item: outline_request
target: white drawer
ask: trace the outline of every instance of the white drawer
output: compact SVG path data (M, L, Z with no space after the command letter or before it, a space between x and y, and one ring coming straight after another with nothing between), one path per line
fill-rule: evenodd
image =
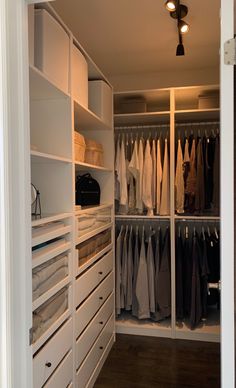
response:
M99 286L88 298L79 308L76 313L76 320L75 324L76 338L79 336L86 326L97 312L109 295L110 295L114 288L113 272L108 275L108 276Z
M106 276L113 268L113 252L111 251L91 267L76 280L76 288L75 292L76 297L75 302L76 300L76 306L78 306L93 290Z
M58 367L54 373L45 385L44 388L64 388L68 386L72 380L73 378L73 362L72 351L70 351Z
M113 333L114 329L114 316L112 315L91 350L78 371L76 381L77 379L77 385L76 383L77 388L85 388L85 387L95 368L97 364L102 356L107 345Z
M76 369L78 369L84 359L95 341L99 334L105 326L107 321L114 311L114 294L111 294L110 296L96 315L83 333L79 338L76 344Z
M70 319L52 338L36 355L33 360L33 374L34 388L41 388L42 386L52 373L55 369L64 356L70 349L72 346L72 320Z

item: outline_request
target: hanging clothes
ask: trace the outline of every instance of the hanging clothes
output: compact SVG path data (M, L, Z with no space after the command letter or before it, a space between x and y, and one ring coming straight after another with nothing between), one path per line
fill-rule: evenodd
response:
M183 261L183 290L184 288L183 294L184 308L184 312L185 316L189 316L190 315L191 305L191 294L192 272L192 252L190 238L187 226L185 230L184 245L183 243L184 248Z
M205 320L207 317L207 307L208 287L208 282L209 270L207 256L207 250L206 239L204 229L201 234L201 238L200 242L201 246L200 265L201 281L201 296L202 312L202 316Z
M216 214L219 214L220 204L220 143L219 136L216 136L215 145L214 161L213 176L213 208Z
M165 148L164 155L163 174L162 183L161 200L160 211L160 215L169 215L170 213L170 190L169 171L169 164L168 145L168 141L169 140L165 139Z
M134 143L134 146L132 155L131 160L129 164L129 170L133 177L135 181L135 208L137 208L137 204L139 204L141 200L140 191L140 173L139 166L138 149L137 138Z
M153 170L153 166L151 154L150 143L149 138L146 143L144 158L143 171L143 180L142 199L144 204L148 211L148 216L149 216L153 215L153 211L152 190L152 186Z
M152 144L152 152L151 152L153 168L152 181L152 208L155 209L156 207L156 198L157 180L157 155L156 144L156 140L153 139Z
M121 181L120 174L120 139L119 136L117 142L116 146L116 150L115 167L115 200L120 201L120 179Z
M190 166L189 173L187 177L185 195L186 193L186 210L191 213L194 212L195 208L195 204L196 186L196 168L195 163L196 151L195 138L194 140L193 138L192 143L190 158Z
M185 139L184 154L184 161L183 159L184 167L184 184L186 190L186 185L187 179L189 172L190 168L190 164L189 147L189 143L188 138Z
M158 311L156 311L156 320L161 320L166 318L170 316L171 312L171 286L170 263L170 239L169 228L167 228L165 233L164 240L163 248L158 277L157 291L157 295L158 299L157 300Z
M143 180L143 169L144 155L143 144L143 140L141 139L140 138L138 151L139 169L139 196L137 200L136 206L139 214L142 214L143 212L143 203L142 198Z
M161 152L160 139L158 139L157 144L157 157L156 176L156 213L159 214L160 214L161 197L162 179L162 167Z
M202 142L201 137L198 142L197 149L197 170L196 187L195 208L197 212L201 212L204 210L205 206L205 197L204 176L204 166L203 157Z
M124 141L122 138L121 144L119 165L118 168L118 179L120 187L120 205L126 205L126 207L128 203L128 199L127 180L127 172L125 154L125 150Z
M185 196L184 183L184 178L183 161L183 157L181 144L181 140L179 138L178 140L177 161L176 167L175 182L175 206L176 212L180 214L184 213L184 200Z
M202 314L202 306L201 293L200 274L199 269L200 267L199 262L201 254L199 245L196 233L195 232L193 237L192 256L192 263L193 261L192 269L192 273L191 296L191 302L190 317L190 321L191 329L193 329L198 325L201 320Z
M134 255L133 274L133 283L132 310L132 314L137 317L138 315L138 301L136 295L137 273L138 275L139 261L140 250L139 241L139 231L138 226L136 227L135 240Z
M139 319L143 319L150 318L149 301L149 293L148 276L147 265L145 248L144 233L144 229L143 227L140 255L138 271L137 275L136 288L136 295L138 303L138 317Z
M148 239L147 258L147 266L148 276L149 296L149 309L151 313L155 313L155 275L154 258L152 242L152 232L151 230Z
M121 286L122 266L122 257L123 237L123 226L122 226L116 240L116 267L115 265L116 271L116 299L115 297L116 303L116 313L118 316L121 312Z
M158 228L156 241L155 256L155 318L153 319L157 320L158 318L157 313L159 310L158 302L159 298L158 293L158 285L159 279L160 267L162 251L162 233L161 228Z
M180 228L179 227L178 234L176 237L176 318L179 319L183 319L184 315L184 304L183 285L183 254L184 256L183 245L182 236Z
M133 232L132 227L131 225L128 243L128 247L127 264L127 283L126 302L125 309L128 311L132 309L132 305L133 287Z
M128 266L128 254L127 250L128 248L127 244L128 240L128 226L126 226L126 229L123 241L122 255L122 259L121 264L122 262L121 273L121 291L120 304L122 309L124 309L126 305L127 292L127 288Z

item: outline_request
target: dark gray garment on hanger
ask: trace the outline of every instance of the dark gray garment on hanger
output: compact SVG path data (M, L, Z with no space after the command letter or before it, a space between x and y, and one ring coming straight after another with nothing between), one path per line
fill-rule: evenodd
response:
M203 140L199 139L197 147L197 171L196 188L195 207L196 211L201 213L204 209L205 207L205 203L204 174L204 162L203 158L202 141Z
M158 294L157 289L158 289L157 285L158 283L158 279L160 268L161 257L162 249L161 251L162 245L162 232L160 227L159 226L157 233L156 239L155 241L156 245L155 250L155 313L160 310L157 304L158 298Z
M198 325L201 320L202 316L202 305L201 294L200 271L200 265L199 261L200 259L201 253L196 232L193 238L192 259L193 265L192 272L192 276L191 299L190 323L191 329L193 329Z
M201 292L202 312L202 317L205 318L207 317L207 307L208 287L208 278L209 272L207 256L207 248L205 234L201 233L200 243L201 245L200 266L200 272L201 278L200 276L201 288Z
M132 294L133 288L132 290L133 282L133 238L132 225L131 227L129 236L128 247L127 267L127 285L126 300L125 309L128 311L132 309Z
M116 313L118 316L121 312L121 263L122 255L123 237L124 237L123 230L123 226L122 226L118 235L116 242Z
M149 297L149 308L151 313L155 313L155 275L154 258L152 242L152 237L150 234L148 239L147 258L147 265L148 277Z
M122 257L121 280L121 308L125 308L126 303L127 287L127 280L128 272L127 274L128 266L128 251L127 253L128 245L128 228L126 225L126 229L123 241L122 253Z
M138 303L138 317L139 319L143 319L150 318L149 301L148 275L147 270L147 265L145 247L144 235L144 231L143 229L142 235L142 239L141 246L139 263L138 270L136 286L136 295Z
M213 208L214 210L217 215L219 214L220 202L220 140L219 136L216 137L215 146L214 160L213 175Z
M170 263L170 239L169 228L167 228L164 238L163 250L161 260L159 272L158 276L157 289L157 306L158 310L155 315L155 320L161 320L166 318L170 316L171 312L171 286Z
M137 226L135 236L134 259L133 276L133 288L132 307L132 313L134 316L138 316L138 303L136 295L136 287L138 270L139 262L140 251L139 238L139 231Z
M177 235L176 238L176 269L175 267L176 273L176 315L177 319L183 319L184 315L184 310L183 289L183 243L181 231L179 230Z

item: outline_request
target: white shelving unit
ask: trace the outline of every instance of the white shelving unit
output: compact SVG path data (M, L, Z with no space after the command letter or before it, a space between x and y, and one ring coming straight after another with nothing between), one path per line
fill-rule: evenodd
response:
M32 217L32 289L41 292L33 299L32 306L33 325L31 335L33 362L33 388L40 388L44 385L57 388L58 380L67 386L76 386L77 375L83 375L84 384L79 387L90 386L90 381L95 381L113 343L115 336L114 303L114 253L113 244L114 220L113 197L114 179L113 124L109 125L101 118L74 98L71 92L73 82L72 61L69 56L68 87L63 91L49 75L32 65L29 65L30 104L31 180L40 193L42 217ZM88 172L99 182L101 190L101 205L76 210L75 201L75 189L76 175ZM74 133L76 129L85 136L102 144L104 152L104 167L76 161L74 154ZM68 39L70 57L74 44L80 51L86 60L88 67L88 80L103 80L112 88L108 81L57 14L49 3L37 4L36 9L46 10ZM79 266L78 247L107 229L110 234L110 241L84 263ZM77 228L80 218L89 213L99 214L109 208L110 221L84 234ZM82 339L91 331L96 334L91 344L84 349ZM84 312L83 318L84 324L81 333L77 335L77 327L82 323L77 318L82 307ZM85 360L78 366L77 355L81 351L85 352ZM77 291L83 286L84 297L78 304L79 296ZM98 325L95 318L98 314L104 325ZM90 323L86 318L88 314L95 319ZM91 373L85 378L84 371L91 369ZM94 363L98 353L97 345L99 345L99 359ZM58 266L60 271L55 271L52 266ZM46 282L45 289L39 288ZM47 286L48 276L51 280ZM93 299L94 294L98 299ZM89 303L92 298L93 304Z
M170 216L161 216L155 215L151 217L144 215L136 215L128 214L126 215L116 214L115 219L121 222L127 220L133 221L138 220L149 219L157 223L161 220L166 220L170 224L171 242L171 294L172 298L171 319L157 323L148 320L140 321L135 318L130 314L124 313L116 319L116 329L117 333L155 336L205 341L220 342L220 312L217 310L210 313L208 319L200 324L196 329L191 330L185 322L176 322L175 301L176 296L175 287L175 228L177 222L200 221L204 222L208 221L216 223L220 221L219 215L207 214L195 215L175 214L175 207L174 187L175 177L175 143L177 130L180 131L185 129L184 125L192 123L192 125L202 122L206 123L211 122L218 123L220 116L220 110L217 106L210 109L198 109L198 95L218 93L220 88L216 85L207 86L176 88L153 90L118 92L114 95L115 107L115 113L114 117L115 127L122 133L129 133L129 128L135 131L136 127L143 131L148 130L148 125L153 128L157 127L162 131L162 126L169 129L170 153ZM133 99L137 101L137 97L145 99L146 103L146 112L127 113L127 105L125 108L125 113L121 113L123 108L122 103Z

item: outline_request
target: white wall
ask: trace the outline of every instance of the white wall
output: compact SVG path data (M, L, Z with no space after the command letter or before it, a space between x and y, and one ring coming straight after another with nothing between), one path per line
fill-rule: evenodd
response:
M212 68L199 69L191 70L187 70L172 72L141 73L137 74L129 75L124 75L108 76L109 80L113 86L115 91L141 90L162 88L169 87L188 86L214 84L219 84L219 68L216 67Z

